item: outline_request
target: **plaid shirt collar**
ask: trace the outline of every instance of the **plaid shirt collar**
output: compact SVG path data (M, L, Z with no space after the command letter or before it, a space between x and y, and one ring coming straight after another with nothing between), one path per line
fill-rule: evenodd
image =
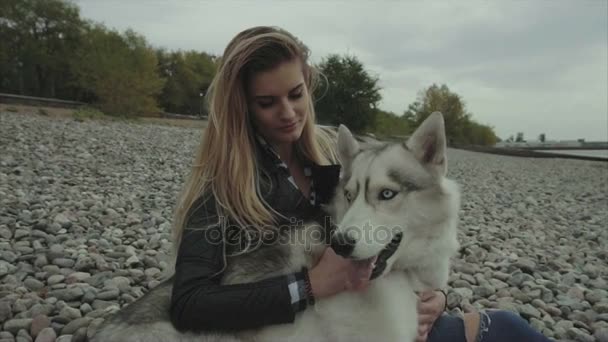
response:
M259 134L256 134L256 138L259 143L262 147L265 152L272 158L275 165L284 174L295 189L300 190L289 170L287 165L280 157L278 153L267 141L264 137ZM309 178L311 183L310 185L309 198L310 204L314 206L317 204L316 195L313 176L312 165L311 161L304 160L304 175Z
M309 197L310 203L314 206L328 203L334 195L334 192L339 182L339 178L341 167L339 164L324 165L319 165L309 160L302 160L304 164L304 173L311 181L311 189ZM287 177L294 188L300 190L293 179L286 164L282 161L280 157L273 147L260 135L256 133L255 137L265 155L269 157L270 161L274 166L279 171Z

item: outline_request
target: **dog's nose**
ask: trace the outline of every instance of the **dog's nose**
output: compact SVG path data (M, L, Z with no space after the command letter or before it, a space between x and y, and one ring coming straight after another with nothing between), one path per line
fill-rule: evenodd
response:
M341 233L336 233L332 238L331 243L331 247L335 253L343 257L347 257L350 256L354 249L355 244L355 240L348 235Z

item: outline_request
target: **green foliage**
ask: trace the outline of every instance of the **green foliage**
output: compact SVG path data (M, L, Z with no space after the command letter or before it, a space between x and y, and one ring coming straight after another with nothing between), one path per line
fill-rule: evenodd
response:
M158 63L158 69L160 74L167 80L158 99L161 106L168 112L195 115L207 115L207 110L203 103L203 99L200 94L206 94L217 69L216 58L208 54L194 51L178 51L169 53L159 48L156 52Z
M106 115L102 112L95 108L87 106L84 106L77 109L72 113L72 117L78 121L83 121L89 119L105 119Z
M71 82L71 75L69 67L69 57L74 49L78 46L82 38L81 33L82 22L79 16L79 9L74 4L59 0L13 0L15 1L0 1L0 40L2 44L0 51L0 91L20 94L41 96L75 98L77 93Z
M53 97L90 103L101 109L81 108L73 114L78 120L103 117L104 113L119 117L129 117L160 114L161 110L184 114L208 114L200 94L206 94L217 69L217 57L198 51L167 51L150 47L144 37L131 30L121 33L96 23L81 19L79 9L75 4L67 0L0 0L0 92L46 97ZM467 144L492 145L498 140L492 128L473 121L461 97L450 91L446 85L438 86L434 84L420 93L417 100L400 116L377 108L381 98L378 78L370 74L355 56L331 54L317 66L329 82L315 94L318 123L333 125L345 124L356 133L371 131L382 137L407 135L434 111L441 111L445 119L447 136L450 144ZM517 141L523 141L523 137L518 134Z
M381 99L380 90L377 78L370 75L363 67L362 63L355 56L341 56L333 54L323 59L318 68L327 77L328 83L326 89L320 89L321 92L326 91L324 96L320 98L316 105L319 122L332 125L346 124L353 132L360 132L373 125L377 104Z
M444 117L446 134L448 141L450 145L462 144L466 145L470 144L479 145L493 145L499 140L491 127L480 124L471 119L471 115L467 110L464 102L459 95L453 92L445 85L438 86L434 84L420 92L416 101L410 105L404 114L404 120L413 123L416 127L421 123L433 112L438 111L442 113Z
M385 111L377 109L375 113L375 119L373 129L373 133L377 136L382 138L386 137L395 136L405 136L411 133L411 127L407 120L402 117L397 116L395 113Z
M156 102L156 97L161 92L164 81L157 72L157 59L154 50L147 45L145 38L128 29L124 34L109 30L99 24L88 28L86 35L87 39L76 53L77 57L73 65L73 69L77 75L78 85L83 89L95 95L103 112L116 116L141 116L145 114L158 114L160 110Z

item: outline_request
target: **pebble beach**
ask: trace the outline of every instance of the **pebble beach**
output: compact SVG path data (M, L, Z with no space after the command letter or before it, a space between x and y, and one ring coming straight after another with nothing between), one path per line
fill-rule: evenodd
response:
M120 121L95 120L79 121L69 118L53 118L32 113L0 112L0 341L73 342L85 341L109 314L134 301L159 283L171 269L171 225L173 209L200 139L201 129ZM608 163L565 159L536 159L494 155L450 149L448 153L448 176L459 183L462 191L462 209L459 229L460 253L454 260L448 293L448 309L452 311L493 308L517 312L535 328L556 341L608 341Z

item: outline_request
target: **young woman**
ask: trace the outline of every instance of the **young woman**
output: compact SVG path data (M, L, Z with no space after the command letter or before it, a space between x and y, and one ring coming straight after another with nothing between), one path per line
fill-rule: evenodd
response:
M313 97L317 76L308 59L310 50L287 31L271 27L255 27L241 32L231 40L223 54L217 74L211 86L209 122L194 160L194 164L179 201L174 222L174 237L177 255L170 314L174 326L181 331L213 330L232 331L293 322L297 313L314 304L314 300L334 295L343 291L364 291L368 285L371 269L359 270L349 261L338 256L329 248L313 268L248 284L222 285L220 281L229 255L247 253L266 229L320 213L320 205L327 202L338 181L339 170L329 137L316 127ZM428 335L434 341L465 339L465 325L470 339L476 338L481 315L473 315L464 320L441 315L446 298L440 291L421 294L419 340L426 340ZM493 319L490 328L516 330L510 322ZM533 332L519 320L516 325L524 336L533 336ZM482 328L487 328L489 323L482 320ZM483 341L502 341L487 338Z

